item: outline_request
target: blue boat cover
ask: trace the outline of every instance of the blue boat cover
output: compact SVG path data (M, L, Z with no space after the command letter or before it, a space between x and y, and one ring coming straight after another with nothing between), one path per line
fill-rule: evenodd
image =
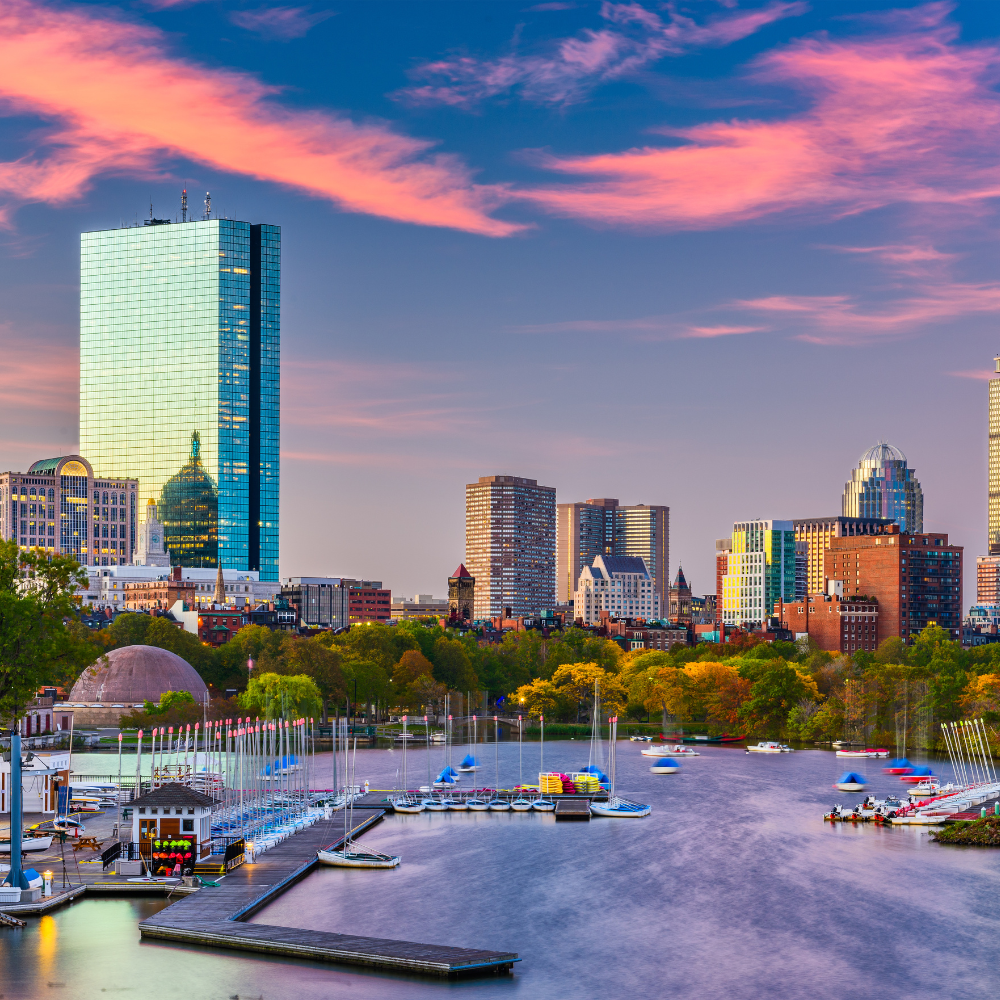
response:
M588 773L596 775L599 782L608 782L609 780L608 776L595 766L589 765L581 769L580 773Z
M865 785L866 781L865 778L856 772L846 772L838 779L837 784L847 784L852 783Z
M275 762L278 770L283 770L290 766L297 764L299 759L294 755L290 755L286 756L283 756L280 760ZM265 775L271 775L271 764L266 764L264 770Z
M461 761L460 766L466 766L464 767L474 766L478 766L479 762L474 756L470 755L466 755L466 757Z
M904 758L892 759L884 767L891 768L909 768L913 766L905 757Z
M678 767L680 766L677 761L671 758L662 757L658 759L652 766L659 766Z
M913 776L929 777L934 775L931 768L926 766L918 766L913 768L912 773Z
M455 782L457 777L456 773L449 767L445 767L435 780L438 782Z

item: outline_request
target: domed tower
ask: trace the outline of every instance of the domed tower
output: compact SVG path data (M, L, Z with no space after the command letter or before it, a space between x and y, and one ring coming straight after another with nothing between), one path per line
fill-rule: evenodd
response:
M883 441L879 442L861 457L858 467L852 471L851 481L845 484L842 505L842 514L847 517L866 518L884 518L896 521L902 532L916 534L923 532L923 503L922 490L913 470L908 468L905 455L898 449Z
M192 433L190 455L186 464L164 484L159 505L159 513L163 524L165 545L169 552L171 565L193 567L213 567L218 565L218 490L214 481L202 464L199 431Z

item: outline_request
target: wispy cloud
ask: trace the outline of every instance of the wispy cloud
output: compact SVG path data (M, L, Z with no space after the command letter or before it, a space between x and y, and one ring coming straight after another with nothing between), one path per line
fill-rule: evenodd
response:
M963 370L947 372L947 374L954 377L977 380L990 380L997 377L997 373L990 370Z
M335 15L335 11L311 11L305 7L278 6L276 7L263 7L252 10L230 12L229 16L231 21L244 29L268 38L288 40L305 36L312 27Z
M402 135L383 124L359 124L327 112L292 109L278 103L276 89L245 73L211 68L170 54L163 34L97 7L50 7L31 0L0 0L0 101L7 113L38 116L55 124L34 149L13 162L0 163L0 224L16 202L60 203L77 197L101 174L153 175L172 159L182 157L219 169L285 185L333 202L343 209L422 225L448 227L493 236L508 235L520 227L491 218L489 213L504 197L501 189L474 184L470 171L455 157L431 152L432 143Z
M921 292L875 303L863 302L850 295L816 296L772 296L733 302L731 308L752 311L766 315L775 327L783 328L795 339L826 345L858 344L880 339L895 339L914 335L933 325L950 322L968 316L996 314L1000 309L1000 283L977 283L942 282L927 287Z
M516 91L523 99L541 104L564 105L581 100L591 89L605 82L630 76L663 58L703 47L724 46L749 35L773 21L803 13L808 5L800 2L775 2L761 8L719 15L701 23L677 12L672 3L667 5L665 18L638 3L603 2L600 14L608 26L559 40L540 53L524 54L516 50L494 60L459 54L419 65L410 73L416 84L394 95L415 104L442 104L470 110L485 100ZM531 9L564 9L567 5L544 4Z
M23 418L27 410L76 416L76 401L79 389L79 361L77 349L42 340L34 330L28 331L9 322L0 322L0 341L4 346L4 360L0 368L0 405L14 407Z
M662 340L705 339L762 332L769 328L759 325L707 324L697 325L676 316L660 315L646 317L600 320L571 320L540 324L526 324L511 328L513 332L528 334L592 333L626 335L639 340Z
M665 132L672 143L588 156L538 155L538 165L575 179L571 182L521 192L523 197L552 213L614 226L704 229L791 211L824 219L900 203L922 206L942 205L980 215L1000 192L1000 97L996 90L1000 51L995 45L957 45L955 25L946 22L947 5L933 4L907 12L908 22L897 19L898 34L842 40L823 37L796 42L757 60L753 76L761 82L791 86L812 100L806 111L767 121L721 121Z

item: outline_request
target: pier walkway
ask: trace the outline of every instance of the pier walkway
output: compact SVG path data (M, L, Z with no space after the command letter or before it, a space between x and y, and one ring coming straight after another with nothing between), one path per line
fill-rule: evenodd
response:
M220 947L390 971L448 977L508 973L519 959L516 953L460 948L244 922L317 866L316 850L335 848L342 843L343 813L336 813L330 821L322 820L269 849L255 863L242 866L225 877L218 888L205 888L180 900L139 924L141 937L185 944ZM381 809L360 809L355 805L352 835L357 835L381 821L386 812Z

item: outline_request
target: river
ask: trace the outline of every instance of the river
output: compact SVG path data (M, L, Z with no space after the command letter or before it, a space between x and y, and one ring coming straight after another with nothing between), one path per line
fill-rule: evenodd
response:
M992 994L1000 948L1000 851L937 846L923 829L823 824L821 815L832 803L858 800L830 787L842 770L867 770L873 792L906 791L898 779L882 774L876 761L838 761L830 751L804 750L778 756L745 754L740 748L706 748L673 775L651 775L637 744L619 744L619 791L654 808L649 819L560 823L539 814L426 814L390 817L364 836L365 843L403 856L398 870L373 872L320 869L253 918L258 922L519 952L522 959L511 978L446 983L139 942L135 923L160 902L89 899L18 930L0 930L0 991L6 998L139 996L318 1000L333 996L405 1000L456 991L478 996L543 998L687 996L693 998L965 998ZM357 753L357 779L382 788L394 785L402 753L367 749ZM587 741L546 741L545 768L572 771L587 763ZM517 777L518 745L500 744L502 784ZM426 781L426 750L409 749L409 785ZM494 747L481 745L479 782L492 784ZM525 779L538 771L538 743L524 745ZM431 748L431 762L439 769L445 751ZM932 763L943 779L952 777L946 763Z

